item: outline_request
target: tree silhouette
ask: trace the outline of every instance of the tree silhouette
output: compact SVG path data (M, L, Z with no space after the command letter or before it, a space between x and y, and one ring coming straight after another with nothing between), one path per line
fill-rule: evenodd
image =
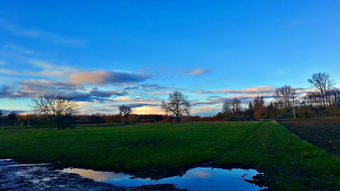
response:
M57 129L62 129L68 126L72 126L74 123L74 119L75 115L79 112L78 104L73 101L70 100L63 96L59 95L45 95L47 96L43 96L36 98L33 99L35 113L45 116L54 123Z
M327 99L328 95L333 88L334 88L335 82L331 79L329 74L325 73L316 73L312 75L312 77L307 81L309 82L318 90L322 98L322 103L325 108L327 105L328 100Z
M17 114L14 112L9 113L6 117L6 119L7 123L11 126L14 126L18 119Z
M128 124L128 119L129 115L133 112L132 111L131 107L125 105L121 105L120 107L119 105L119 109L118 107L120 115L124 118L126 124L127 122Z
M240 99L236 98L234 98L231 103L232 105L232 109L233 113L237 113L241 112L241 103L242 103Z
M177 123L179 123L183 115L185 114L189 116L190 112L190 109L191 105L186 96L184 96L181 92L177 91L174 92L170 94L169 93L169 97L167 101L162 101L161 109L165 111L167 113L171 113L175 118Z
M275 94L273 95L274 99L278 102L282 109L286 110L293 109L293 117L296 118L295 105L295 100L297 96L296 93L295 89L290 86L286 85L285 86L275 89Z
M286 85L276 89L274 94L273 96L276 101L280 104L281 104L282 108L287 109L291 107L293 103L293 99L296 98L296 91L290 86Z

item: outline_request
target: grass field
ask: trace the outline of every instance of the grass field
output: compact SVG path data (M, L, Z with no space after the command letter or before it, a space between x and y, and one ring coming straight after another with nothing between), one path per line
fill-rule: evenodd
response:
M133 173L138 176L148 176L157 177L175 175L184 169L209 163L210 165L222 167L245 167L254 168L264 173L263 182L273 190L340 190L340 158L330 154L308 143L294 135L287 129L278 123L269 121L257 122L209 123L159 124L136 125L120 127L116 126L110 127L79 128L57 131L53 129L15 128L0 128L0 158L10 158L25 162L48 162L56 164L62 167L79 167L100 170L108 170L128 172Z
M340 118L320 118L318 119L308 119L292 120L288 120L280 121L280 123L284 124L288 129L303 139L319 147L339 156L340 156Z

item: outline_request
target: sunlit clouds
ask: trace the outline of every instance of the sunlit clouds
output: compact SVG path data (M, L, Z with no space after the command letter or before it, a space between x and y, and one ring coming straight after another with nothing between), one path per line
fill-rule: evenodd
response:
M84 72L74 73L70 75L70 80L75 83L79 83L81 84L85 83L94 84L112 84L125 83L129 83L142 82L149 78L148 77L148 76L140 74L122 72L106 71L100 70L102 71Z
M236 94L247 94L252 93L256 94L271 93L274 91L275 87L267 86L257 86L259 87L254 87L243 89L231 89L213 90L205 90L195 91L195 93L207 94L216 93L221 93L225 94L229 93Z
M208 70L200 68L196 68L198 69L195 69L189 72L189 74L196 75L204 74L208 72Z
M161 110L160 106L143 106L135 108L133 110L134 115L135 114L163 114L165 113Z
M119 96L121 97L111 98L110 99L110 100L119 101L127 102L130 101L137 101L141 99L141 96L130 97L128 96Z

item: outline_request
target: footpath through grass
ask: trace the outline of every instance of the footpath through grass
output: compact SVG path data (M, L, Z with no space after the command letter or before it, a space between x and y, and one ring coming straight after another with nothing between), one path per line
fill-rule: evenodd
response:
M267 121L263 122L210 123L164 124L152 124L118 127L102 127L69 129L60 131L52 129L0 128L0 158L10 158L24 162L48 162L56 164L62 167L79 167L100 170L108 170L130 172L140 176L149 175L156 177L168 175L175 175L179 169L194 167L205 162L211 162L213 166L228 167L247 167L254 168L265 173L264 184L274 190L340 190L340 159L300 139L278 123Z

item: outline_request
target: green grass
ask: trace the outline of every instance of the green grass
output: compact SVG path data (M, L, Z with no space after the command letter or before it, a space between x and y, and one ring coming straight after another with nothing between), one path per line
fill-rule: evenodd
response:
M50 162L65 167L69 166L95 169L100 170L111 170L129 172L134 172L141 175L145 172L154 172L158 174L182 167L193 167L207 161L211 161L216 165L223 167L231 166L248 167L254 168L265 173L265 183L273 189L278 190L340 190L340 159L300 139L278 123L269 121L257 122L209 123L163 124L150 124L144 125L85 128L79 128L57 131L53 129L15 128L0 128L0 158L10 158L25 162Z

